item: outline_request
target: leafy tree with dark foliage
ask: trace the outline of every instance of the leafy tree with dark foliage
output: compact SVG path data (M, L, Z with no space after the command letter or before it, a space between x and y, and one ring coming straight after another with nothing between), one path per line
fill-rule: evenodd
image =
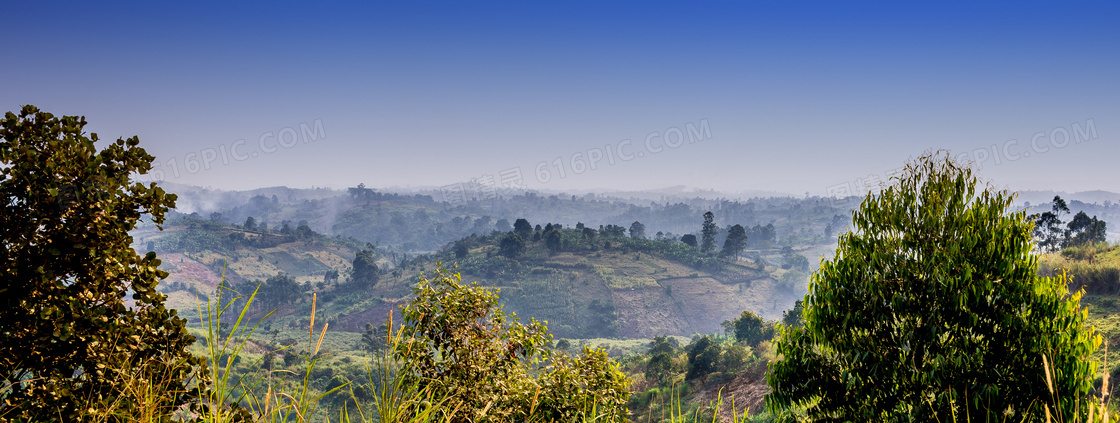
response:
M463 259L467 257L469 253L469 247L464 239L459 241L454 244L454 254L457 259Z
M696 247L697 245L697 239L695 235L693 234L686 234L681 237L681 242L692 247Z
M375 353L387 345L386 339L387 325L383 324L379 327L374 327L372 323L367 322L364 327L364 331L358 344L359 349L371 353Z
M260 287L258 294L259 303L267 307L276 307L297 302L303 294L304 291L292 276L281 273L267 279ZM250 285L242 288L240 293L244 295L252 294L255 283L250 283Z
M369 245L369 248L359 251L356 255L353 261L353 265L351 278L353 283L360 287L373 287L378 281L380 276L380 272L376 262L373 247Z
M523 240L531 236L533 231L533 227L525 218L520 218L515 220L513 227L514 233L520 236Z
M733 321L733 324L736 340L753 347L764 341L771 339L775 335L774 325L765 321L765 320L753 312L746 310L741 313L741 316Z
M1067 232L1070 236L1065 246L1074 246L1106 242L1106 223L1095 216L1090 218L1084 211L1080 211L1067 225Z
M0 236L3 279L0 294L0 421L87 421L94 415L130 415L143 407L164 419L187 404L194 404L206 377L197 371L203 362L187 351L194 339L186 330L185 321L164 306L165 297L155 287L168 273L161 271L155 253L139 256L132 248L131 232L145 215L159 226L176 199L153 183L146 186L129 180L132 175L149 173L153 157L138 146L138 138L119 139L98 152L96 134L84 134L85 118L66 116L59 118L26 105L18 115L8 112L0 123ZM126 389L126 379L160 380L152 384L158 404L144 404ZM202 378L196 386L191 378Z
M678 345L676 339L668 336L656 336L650 343L650 348L648 352L650 358L647 364L645 374L647 379L655 381L659 384L664 384L669 380L673 373L672 357Z
M686 375L686 380L690 380L703 377L714 371L715 371L721 348L719 344L712 341L709 335L704 335L695 341L688 349L688 369Z
M733 262L745 248L747 244L747 236L746 231L743 226L736 224L729 229L728 234L724 242L720 255L725 258L730 258Z
M562 248L562 237L560 231L555 229L544 232L546 235L544 237L546 246L550 251L554 253L559 252Z
M499 245L499 251L501 255L511 259L517 259L526 249L525 243L521 236L516 233L511 233L503 237Z
M1052 210L1044 213L1032 215L1031 218L1035 223L1034 230L1034 235L1039 250L1043 252L1059 250L1064 245L1065 241L1069 236L1069 232L1061 227L1062 222L1061 216L1070 212L1066 202L1056 195L1053 200L1052 205Z
M968 167L960 165L948 155L928 154L909 164L894 185L866 199L853 215L853 231L841 235L835 258L822 262L806 297L803 327L783 327L775 351L782 358L770 365L768 409L787 410L805 406L812 421L953 421L955 416L969 416L972 421L1005 420L1005 412L1015 413L1014 420L1044 421L1041 415L1059 414L1063 421L1082 421L1096 366L1089 358L1101 343L1080 307L1081 292L1069 293L1066 277L1038 277L1037 258L1032 252L1032 224L1022 212L1009 212L1014 196L981 185Z
M502 232L509 232L512 228L512 227L507 219L502 218L496 221L495 226L495 230Z
M593 229L588 227L582 228L582 233L583 237L587 240L589 244L593 243L598 232Z
M703 221L701 233L701 252L708 254L715 250L715 239L718 230L714 221L714 215L710 210L703 215Z
M802 324L803 300L798 299L795 303L794 307L789 310L784 311L783 314L782 323L787 326L801 326Z
M638 221L634 221L631 225L629 229L629 233L631 238L636 239L645 239L645 225Z
M618 225L609 224L605 226L601 226L599 231L601 235L608 237L621 237L625 236L626 228Z

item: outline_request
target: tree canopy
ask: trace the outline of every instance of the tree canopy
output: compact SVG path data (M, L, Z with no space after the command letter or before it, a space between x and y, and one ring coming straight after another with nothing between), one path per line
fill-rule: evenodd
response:
M376 263L375 253L372 245L367 245L368 248L360 250L355 256L353 261L351 279L356 286L365 288L374 286L378 281L380 277L380 271Z
M720 253L720 256L731 259L734 261L745 248L746 247L748 238L744 227L738 224L734 224L729 230Z
M109 407L124 415L141 406L168 416L198 396L190 382L202 361L186 351L194 338L186 332L184 320L164 306L165 296L156 291L157 284L167 275L153 251L141 257L133 250L130 232L145 215L159 226L176 198L153 183L146 185L129 180L133 175L149 172L153 157L140 147L138 138L119 139L98 151L96 134L84 134L85 119L72 116L57 117L26 105L18 115L8 112L0 123L0 226L0 262L3 266L3 284L0 288L0 410L0 419L19 421L83 421L93 414L109 415ZM157 378L160 404L142 404L125 390L127 378Z
M774 336L775 332L773 323L767 322L761 317L749 310L744 310L739 318L735 319L732 323L736 340L751 346L757 346L760 342L768 340Z
M718 229L714 221L714 215L710 210L703 214L703 220L701 232L701 244L700 248L702 252L706 254L714 251L715 245L715 239Z
M638 239L645 239L645 225L638 221L634 221L629 228L629 233L631 238Z
M1083 211L1079 211L1068 224L1067 227L1069 238L1065 245L1070 246L1074 246L1097 243L1106 242L1107 227L1106 222L1099 220L1096 216L1090 217Z
M1086 360L1102 341L1084 322L1086 313L1080 308L1080 292L1070 294L1064 278L1038 277L1036 256L1032 255L1032 224L1022 212L1009 212L1014 196L982 186L969 169L946 156L930 154L908 164L903 173L880 194L867 197L853 216L853 231L841 235L835 259L823 262L806 297L803 327L784 327L776 345L782 359L770 365L768 406L776 410L807 406L810 419L828 421L952 421L954 415L999 417L1003 412L1040 416L1042 407L1071 417L1077 404L1090 392L1095 364ZM1061 396L1050 395L1048 385Z
M520 218L515 220L513 227L513 231L523 239L527 238L531 235L533 231L533 227L525 218Z
M499 247L500 254L508 258L515 259L519 257L526 249L525 243L521 236L516 233L510 233L504 236L500 242Z

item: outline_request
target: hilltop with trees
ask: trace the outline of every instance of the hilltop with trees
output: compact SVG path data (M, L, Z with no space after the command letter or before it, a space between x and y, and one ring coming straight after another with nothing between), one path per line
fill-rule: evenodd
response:
M118 140L99 150L83 119L49 115L29 106L0 120L0 190L6 198L2 222L5 293L0 309L0 421L305 421L378 415L377 421L619 421L669 412L671 421L741 417L719 402L725 392L767 412L749 419L808 419L826 421L899 421L1015 419L1025 421L1108 421L1107 379L1095 376L1102 338L1120 333L1110 319L1120 303L1120 254L1105 242L1105 222L1082 212L1065 221L1071 209L1060 197L1036 217L1012 209L1013 195L984 186L968 168L941 154L917 158L892 185L864 200L832 256L815 273L805 255L848 218L796 200L775 200L761 213L748 203L720 202L715 210L672 206L633 207L600 225L539 220L521 215L474 218L470 233L427 254L322 232L312 220L273 220L294 212L279 199L250 200L271 215L170 214L177 197L129 178L149 171L151 159L135 138ZM431 199L382 194L360 185L347 194L356 216L384 218L383 208L431 204ZM194 298L190 326L172 306ZM675 234L654 221L682 217ZM374 234L396 226L404 213L390 213L390 226L373 226ZM758 218L776 213L787 215L763 225ZM301 202L311 215L319 206ZM414 206L413 218L428 212Z

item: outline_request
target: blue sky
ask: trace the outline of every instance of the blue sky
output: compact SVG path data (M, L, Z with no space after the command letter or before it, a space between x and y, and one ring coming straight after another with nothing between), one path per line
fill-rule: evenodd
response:
M0 33L6 42L0 65L0 110L33 104L53 113L85 115L102 138L138 135L167 181L232 189L272 186L439 186L519 171L524 186L552 190L656 188L679 185L728 191L766 190L821 195L886 177L910 157L942 147L980 162L982 175L1011 189L1120 190L1120 4L1103 3L796 2L698 2L678 3L518 2L270 3L134 2L47 5L24 2L6 5Z

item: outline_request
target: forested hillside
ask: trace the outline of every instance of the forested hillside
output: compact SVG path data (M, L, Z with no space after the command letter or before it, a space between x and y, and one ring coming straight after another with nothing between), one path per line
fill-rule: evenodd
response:
M317 293L338 330L361 331L366 323L380 324L387 312L406 296L421 273L431 273L440 265L463 273L464 278L501 289L503 305L522 316L548 320L555 335L572 338L646 338L658 335L688 335L722 331L720 324L747 309L774 319L804 293L811 264L807 256L818 252L811 247L758 248L773 246L775 239L751 242L751 235L763 236L734 224L729 232L738 234L718 240L719 227L710 226L710 251L692 236L683 241L662 235L646 240L638 224L629 229L610 224L596 229L580 224L572 229L549 223L538 229L522 219L516 222L521 229L465 237L431 254L414 256L383 249L348 238L320 234L303 225L271 229L254 224L234 226L182 215L169 221L162 232L142 230L136 232L137 248L157 251L170 275L161 288L170 293L170 303L187 311L197 295L212 291L221 280L247 293L260 284L262 303L281 307L271 325L282 324L285 315L302 315L310 294Z
M186 195L185 206L180 208L179 215L231 225L242 225L251 217L260 230L277 230L286 224L294 228L302 224L319 233L349 237L398 252L412 254L435 251L454 241L472 234L486 235L493 231L510 231L516 218L524 218L532 222L554 222L570 228L581 222L594 227L611 224L628 227L637 220L647 228L646 237L652 239L678 239L684 235L697 232L704 213L712 210L717 225L724 229L738 223L751 231L748 241L753 249L792 246L828 245L830 238L845 227L849 221L847 208L835 206L831 199L816 197L804 198L774 197L737 200L664 196L658 201L595 195L542 194L530 191L503 191L491 198L447 202L439 191L396 193L376 190L360 184L344 192L321 189L299 190L280 187L243 192L222 192L177 185L168 187Z

